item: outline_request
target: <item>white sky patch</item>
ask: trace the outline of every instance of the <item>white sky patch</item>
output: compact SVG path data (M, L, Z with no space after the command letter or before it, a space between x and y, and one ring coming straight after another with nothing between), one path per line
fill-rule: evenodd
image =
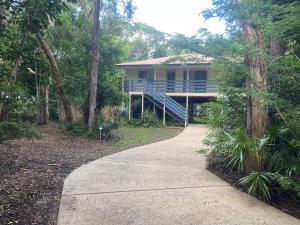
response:
M182 33L188 36L195 34L199 28L207 28L210 32L214 33L223 34L225 31L225 23L216 18L206 21L198 14L205 9L211 7L211 0L133 0L133 3L137 8L135 12L135 21L145 23L154 27L159 30L170 34L175 33Z

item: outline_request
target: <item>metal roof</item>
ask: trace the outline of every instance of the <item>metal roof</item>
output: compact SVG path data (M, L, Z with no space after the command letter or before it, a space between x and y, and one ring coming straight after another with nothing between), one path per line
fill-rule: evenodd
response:
M145 66L166 65L191 65L208 64L212 63L214 60L214 58L210 57L200 54L184 54L186 55L181 55L164 57L137 61L121 63L116 65L120 67L141 66Z

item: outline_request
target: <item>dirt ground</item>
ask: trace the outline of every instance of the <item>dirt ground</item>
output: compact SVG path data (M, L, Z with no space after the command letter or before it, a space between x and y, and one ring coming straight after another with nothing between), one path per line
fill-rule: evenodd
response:
M10 141L0 145L0 225L7 225L16 224L27 225L34 224L45 225L55 225L58 211L63 182L67 175L73 170L81 165L104 156L120 151L123 148L115 147L114 141L107 142L82 138L73 138L64 134L56 127L50 126L50 127L41 129L45 137L35 140L22 139ZM159 135L155 140L160 140ZM179 133L180 129L174 133Z

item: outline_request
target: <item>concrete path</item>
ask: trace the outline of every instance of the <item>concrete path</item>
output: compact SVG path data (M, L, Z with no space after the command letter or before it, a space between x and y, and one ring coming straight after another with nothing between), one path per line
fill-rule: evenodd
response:
M70 174L65 181L59 213L58 225L203 225L235 225L254 224L252 225L300 225L299 220L248 196L248 195L237 190L206 170L204 157L195 152L200 149L201 141L207 133L207 129L202 126L190 126L177 137L161 142L134 148L102 158L82 166Z

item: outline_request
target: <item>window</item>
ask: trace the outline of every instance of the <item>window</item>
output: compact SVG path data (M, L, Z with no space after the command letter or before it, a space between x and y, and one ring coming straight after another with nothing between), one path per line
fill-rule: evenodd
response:
M168 71L167 74L167 80L175 80L176 75L175 71Z
M195 74L195 80L207 80L207 71L196 71Z
M174 71L167 71L166 77L167 79L167 87L166 85L167 92L174 92L175 88L176 72Z
M190 71L190 76L189 74L190 80L207 80L207 71L203 71L205 70L201 71Z
M152 71L139 71L138 75L138 79L141 80L145 80L152 81L154 78L154 72Z

